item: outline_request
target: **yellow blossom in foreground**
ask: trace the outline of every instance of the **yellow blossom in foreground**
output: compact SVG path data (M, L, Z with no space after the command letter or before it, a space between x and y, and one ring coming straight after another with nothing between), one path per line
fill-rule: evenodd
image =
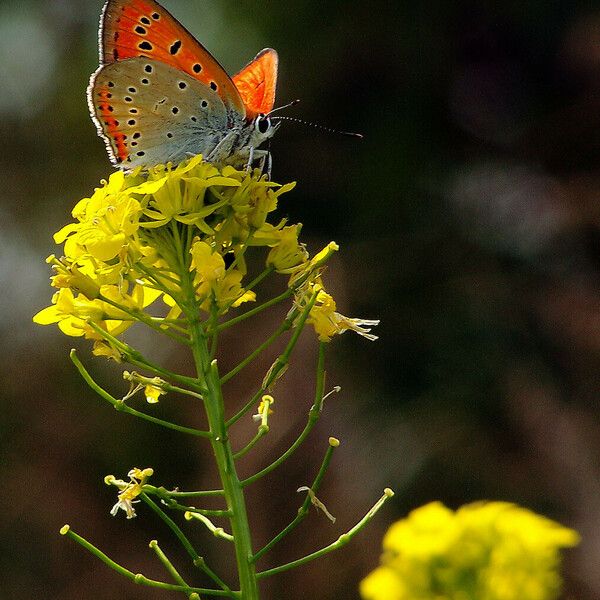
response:
M575 546L580 539L576 532L546 518L512 504L501 502L477 503L466 505L454 512L436 501L413 511L407 518L392 525L384 538L382 564L361 582L360 590L363 600L555 600L560 593L561 583L559 572L561 549Z

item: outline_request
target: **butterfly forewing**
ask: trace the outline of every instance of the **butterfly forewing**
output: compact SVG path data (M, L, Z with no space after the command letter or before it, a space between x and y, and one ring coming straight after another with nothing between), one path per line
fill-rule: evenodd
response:
M130 168L171 161L176 163L198 153L208 155L223 137L228 125L227 110L220 96L214 90L183 72L163 63L142 58L133 58L101 67L92 78L88 94L90 109L99 132L105 140L113 163Z
M278 56L275 50L268 48L261 51L251 62L232 78L245 105L248 118L253 118L260 114L266 114L273 109L277 80Z
M221 97L226 105L245 117L245 106L236 87L223 68L205 48L165 9L153 0L108 0L104 8L101 23L101 61L106 64L137 57L145 57L164 63L184 72L209 87Z

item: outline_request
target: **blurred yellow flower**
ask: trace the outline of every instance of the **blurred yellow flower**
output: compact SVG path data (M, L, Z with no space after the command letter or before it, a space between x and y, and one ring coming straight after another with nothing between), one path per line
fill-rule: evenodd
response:
M360 590L363 600L554 600L560 594L561 582L559 573L560 549L577 545L579 537L576 532L546 518L512 504L503 502L476 503L463 506L455 512L436 501L413 511L407 518L392 525L384 538L381 565L361 582Z

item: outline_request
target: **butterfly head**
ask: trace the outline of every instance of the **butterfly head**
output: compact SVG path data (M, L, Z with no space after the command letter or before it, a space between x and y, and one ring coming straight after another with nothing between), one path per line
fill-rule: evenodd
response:
M257 115L252 124L252 131L249 144L255 148L260 146L265 141L273 136L279 127L281 123L274 123L267 114L262 113Z

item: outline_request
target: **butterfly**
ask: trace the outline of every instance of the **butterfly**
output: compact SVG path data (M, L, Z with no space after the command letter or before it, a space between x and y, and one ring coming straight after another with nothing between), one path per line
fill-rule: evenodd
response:
M126 170L170 162L175 164L200 152L208 161L220 163L226 160L251 165L255 158L267 158L268 152L256 149L266 140L273 136L280 123L272 123L268 115L274 104L278 64L277 52L270 48L264 49L245 67L231 78L213 56L163 7L154 0L107 0L102 12L99 34L100 66L91 77L87 93L90 113L100 136L104 139L112 164Z

